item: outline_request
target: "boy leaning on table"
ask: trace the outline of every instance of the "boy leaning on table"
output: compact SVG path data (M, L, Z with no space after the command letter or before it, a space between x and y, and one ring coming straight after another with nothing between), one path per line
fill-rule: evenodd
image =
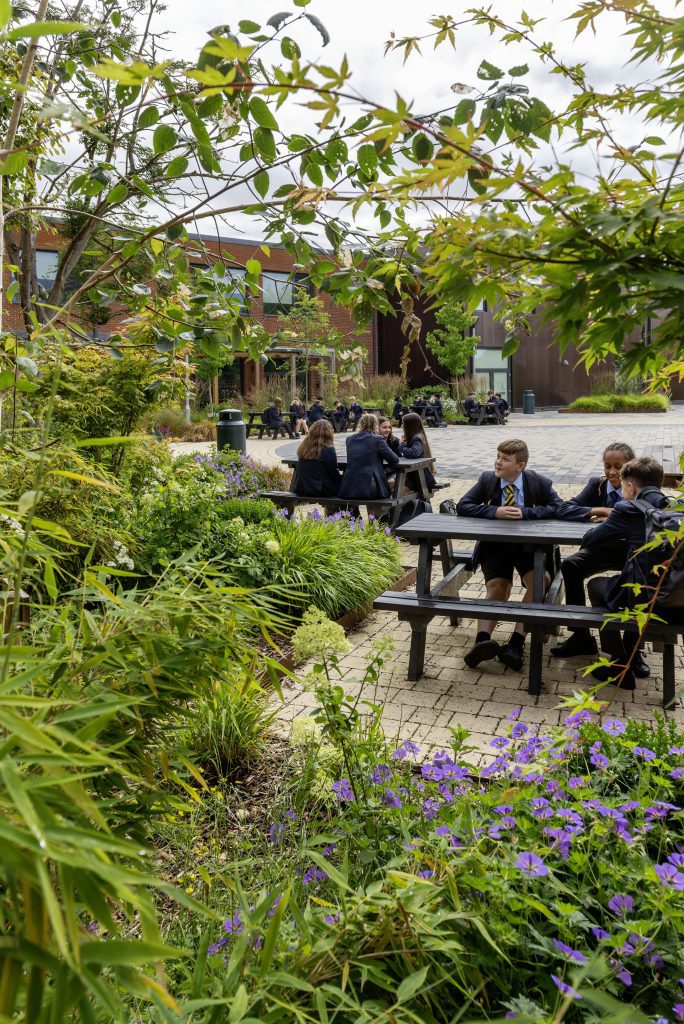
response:
M493 471L484 471L477 482L457 503L457 514L461 516L509 520L554 519L563 502L554 490L550 479L526 468L529 458L528 447L522 439L512 439L499 443ZM477 546L477 560L485 576L487 600L506 601L510 596L514 571L518 572L525 588L524 602L533 600L533 574L534 556L532 548L516 542L482 542ZM482 620L475 644L465 657L466 664L472 669L484 661L496 658L509 668L520 671L524 660L525 626L517 622L508 643L501 645L491 636L498 622ZM551 582L546 573L545 588Z

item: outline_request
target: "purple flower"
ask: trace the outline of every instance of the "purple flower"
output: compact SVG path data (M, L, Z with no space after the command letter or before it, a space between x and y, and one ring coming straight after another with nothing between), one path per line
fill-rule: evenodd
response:
M281 839L285 832L285 825L281 822L275 822L270 826L269 833L269 839L272 844L277 844Z
M684 768L679 768L673 769L670 775L671 779L676 782L684 780Z
M630 972L622 965L618 964L619 971L618 969L616 976L626 986L632 986L632 976Z
M370 778L372 784L378 785L388 780L391 775L391 769L386 764L380 764L372 771Z
M516 862L516 866L522 871L532 877L543 877L548 875L548 868L544 863L542 858L531 852L522 852Z
M535 797L530 800L530 804L533 809L538 809L549 806L549 800L545 797Z
M340 919L341 914L332 914L324 915L324 922L329 925L337 923Z
M434 870L429 869L425 869L418 872L418 876L422 879L428 879L434 877Z
M332 789L339 800L354 801L354 795L349 780L346 778L342 778L332 783Z
M573 988L556 975L552 974L551 977L553 981L563 996L577 1001L583 997Z
M626 727L622 720L612 718L605 721L602 726L603 731L609 735L615 736L623 734L625 731Z
M603 768L607 767L609 763L609 759L604 755L599 753L595 753L591 755L590 760L591 764L598 768Z
M582 709L574 713L569 715L564 719L564 723L569 726L577 726L592 720L592 716L589 711Z
M561 808L556 812L557 816L569 822L570 824L578 826L583 826L583 819L577 812L567 808Z
M672 1007L675 1017L677 1021L684 1021L684 1003L677 1003Z
M422 809L427 821L432 821L437 815L441 806L438 801L431 798L429 798L424 801Z
M552 939L553 943L559 951L563 953L564 955L577 962L588 962L588 957L579 951L574 949L567 945L559 939Z
M509 744L510 740L506 737L496 737L491 740L489 745L495 748L500 749L504 748Z
M677 747L673 745L668 751L669 755L677 756L684 755L684 746Z
M304 885L308 885L314 883L325 880L330 876L323 870L315 867L312 867L305 872L302 880Z
M676 852L669 855L668 858L668 862L676 866L675 867L684 869L684 853Z
M570 777L568 780L568 785L571 789L575 789L580 788L585 784L583 777Z
M508 719L509 722L515 722L519 717L521 713L522 709L521 707L516 707L518 708L513 709L511 713L509 714Z
M635 746L633 750L634 756L642 758L647 761L651 761L658 757L656 753L648 748L639 746Z
M404 759L410 754L418 755L420 748L415 742L409 740L404 742L397 750L395 750L391 756L393 760Z
M513 739L518 739L525 735L528 731L528 726L524 723L518 722L513 725L512 731L512 735Z
M445 836L450 835L450 829L448 826L440 825L435 828L435 834L439 836Z
M678 871L676 867L670 863L666 863L661 865L655 865L654 870L661 884L668 888L674 889L677 891L684 891L684 873Z
M401 809L403 804L399 796L390 788L386 788L382 796L382 801L387 807Z
M602 928L598 927L592 927L591 930L592 933L597 940L606 940L610 939L610 934Z
M615 894L608 903L608 908L618 916L622 916L632 911L633 907L633 900L631 896L622 894Z

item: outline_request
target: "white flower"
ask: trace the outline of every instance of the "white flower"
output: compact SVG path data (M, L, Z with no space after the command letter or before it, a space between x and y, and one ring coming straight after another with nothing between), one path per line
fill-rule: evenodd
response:
M274 539L271 539L265 542L265 548L268 553L274 555L278 553L280 549L280 546L278 541Z
M4 514L0 514L0 522L14 532L22 536L25 534L22 526L16 519Z

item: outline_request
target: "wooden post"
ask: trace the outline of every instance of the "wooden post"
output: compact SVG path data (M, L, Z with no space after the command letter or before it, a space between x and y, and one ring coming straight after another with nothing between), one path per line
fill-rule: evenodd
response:
M211 382L212 396L212 404L217 407L219 403L219 375L214 375Z
M291 402L297 395L297 384L296 375L297 365L296 367L297 357L293 352L290 356L290 392Z

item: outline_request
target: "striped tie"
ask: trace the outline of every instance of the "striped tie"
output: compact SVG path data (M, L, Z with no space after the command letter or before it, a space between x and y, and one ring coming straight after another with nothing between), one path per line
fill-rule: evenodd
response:
M504 500L503 502L504 506L515 506L515 489L514 485L509 483L503 488L503 492Z

